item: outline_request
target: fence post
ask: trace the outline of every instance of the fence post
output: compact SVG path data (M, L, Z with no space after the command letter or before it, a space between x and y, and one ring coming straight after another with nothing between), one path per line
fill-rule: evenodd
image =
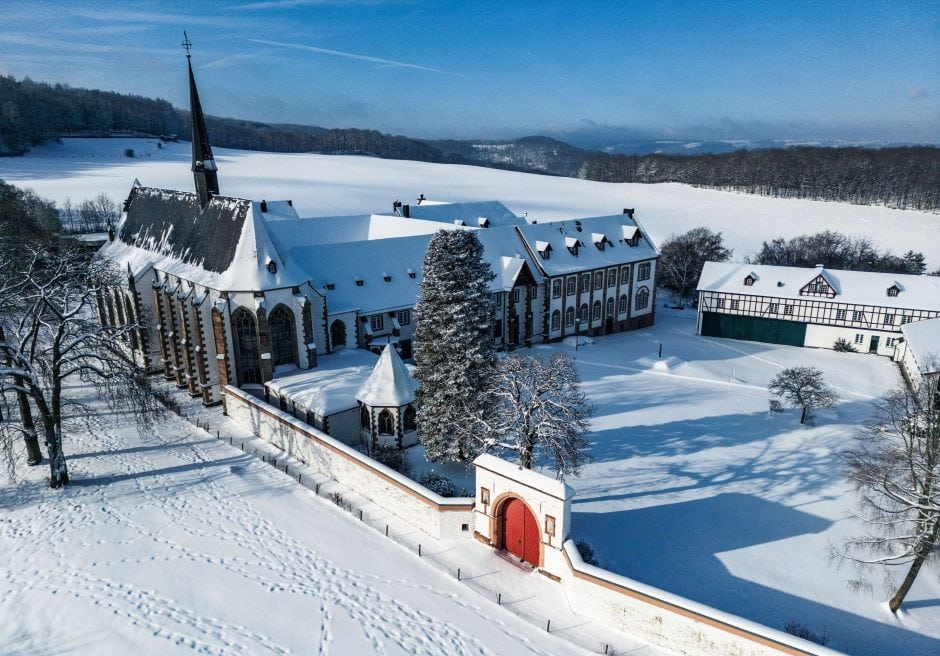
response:
M498 605L501 605L501 593L497 593L497 601Z
M422 546L420 543L418 546L418 554L420 558L422 554Z
M549 618L547 621L546 628L546 632L550 632L550 625L551 621Z

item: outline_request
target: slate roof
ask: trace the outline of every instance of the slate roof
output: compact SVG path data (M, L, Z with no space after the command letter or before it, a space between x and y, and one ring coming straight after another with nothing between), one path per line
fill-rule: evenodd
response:
M534 256L530 259L538 267L532 271L541 270L547 277L656 258L658 254L653 244L636 221L625 214L596 217L591 217L526 225L517 228ZM624 238L624 227L629 229L640 228L641 238L636 246L630 246ZM550 259L543 259L539 254L539 242L551 244ZM595 243L601 236L606 237L603 250L598 249ZM576 241L580 243L575 256L567 247Z
M223 273L231 265L251 203L249 200L224 197L213 197L204 211L200 209L197 194L143 187L133 187L126 204L126 216L120 228L119 238L125 243L145 250L156 251L212 272Z
M940 277L852 271L831 269L728 263L707 262L698 283L698 291L715 291L781 298L830 300L829 302L888 307L903 309L916 309L940 311ZM820 275L829 281L837 296L833 298L800 295L800 289ZM900 290L897 296L888 296L887 289L896 284ZM754 285L748 286L743 283L748 274L755 278Z

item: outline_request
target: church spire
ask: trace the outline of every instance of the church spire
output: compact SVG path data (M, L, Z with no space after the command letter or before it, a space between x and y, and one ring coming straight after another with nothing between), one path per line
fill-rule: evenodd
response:
M209 141L204 118L192 69L190 51L192 44L184 30L184 41L182 45L186 51L189 77L190 97L190 106L192 125L192 170L194 177L196 190L201 207L205 207L213 195L219 195L217 168Z

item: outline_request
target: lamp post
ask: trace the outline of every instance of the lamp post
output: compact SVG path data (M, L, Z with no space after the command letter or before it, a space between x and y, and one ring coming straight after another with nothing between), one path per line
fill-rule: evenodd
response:
M576 352L579 348L579 343L580 339L579 338L581 319L579 314L575 322L575 342Z

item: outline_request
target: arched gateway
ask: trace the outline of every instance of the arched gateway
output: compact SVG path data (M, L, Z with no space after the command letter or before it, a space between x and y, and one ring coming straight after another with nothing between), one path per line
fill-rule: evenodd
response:
M499 530L500 536L499 543L503 549L524 561L538 567L540 563L540 535L538 522L521 498L511 497L503 503L499 512Z

